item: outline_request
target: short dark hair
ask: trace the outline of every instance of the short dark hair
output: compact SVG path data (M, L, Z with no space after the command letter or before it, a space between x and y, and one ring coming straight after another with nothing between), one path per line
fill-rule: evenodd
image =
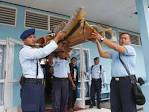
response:
M94 61L99 60L99 57L95 57L94 60Z
M72 57L71 60L72 62L73 59L77 60L77 58L76 57Z
M121 37L124 33L125 34L129 35L130 38L131 36L131 34L127 32L121 32L119 36Z

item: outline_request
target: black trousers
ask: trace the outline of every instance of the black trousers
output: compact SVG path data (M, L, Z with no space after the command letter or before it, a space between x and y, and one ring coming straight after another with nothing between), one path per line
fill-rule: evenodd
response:
M67 108L68 101L69 91L69 86L68 79L66 78L53 78L52 85L52 100L53 112L65 112Z
M101 94L101 90L102 82L101 78L99 79L92 79L91 84L91 91L90 95L91 101L91 105L95 105L95 96L96 94L97 104L98 106L100 104Z
M69 83L69 95L68 104L68 108L74 108L74 105L76 101L77 96L77 84L78 83L74 82L76 86L76 88L74 90L70 81Z
M111 107L111 112L137 112L136 105L134 101L133 102L132 89L131 91L132 86L129 76L128 77L122 78L112 78L110 85L111 93L110 91Z
M21 87L20 92L21 100L21 104L22 112L45 112L45 106L44 91L44 84L39 83L37 82L36 84L36 81L33 81L29 80L31 81L26 81Z

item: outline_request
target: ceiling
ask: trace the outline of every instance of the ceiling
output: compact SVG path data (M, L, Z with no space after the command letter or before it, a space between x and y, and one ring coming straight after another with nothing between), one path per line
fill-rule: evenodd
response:
M86 18L88 20L100 23L105 24L119 28L129 30L135 32L139 32L138 22L138 18L136 14L133 13L136 12L136 7L135 0L1 0L3 1L26 6L40 9L57 13L66 15L71 16L73 13L77 8L82 7L84 8L87 14Z

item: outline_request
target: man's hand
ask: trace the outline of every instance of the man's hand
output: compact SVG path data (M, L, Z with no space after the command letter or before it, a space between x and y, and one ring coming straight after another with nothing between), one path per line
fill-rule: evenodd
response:
M51 65L53 64L53 57L54 56L50 55L48 57L48 64Z
M63 31L59 31L61 32L58 32L56 36L53 40L57 43L58 41L63 40L66 34L67 33Z
M95 40L98 39L96 40L101 40L99 39L103 38L98 32L94 32L91 34L91 38Z
M76 86L73 82L72 85L73 90L77 89L76 88Z
M100 38L104 38L97 32L95 31L94 30L88 38L88 40L95 42L96 42L97 39L98 41L102 39Z
M105 82L103 85L102 83L102 87L105 88L106 86Z

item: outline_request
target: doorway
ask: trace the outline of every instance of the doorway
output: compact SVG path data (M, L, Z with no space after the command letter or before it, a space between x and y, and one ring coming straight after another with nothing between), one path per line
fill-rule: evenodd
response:
M90 64L90 56L89 49L83 48L83 46L81 45L77 45L79 46L75 46L72 50L70 56L72 57L76 57L77 59L77 65L79 69L79 77L77 91L77 97L76 106L80 107L81 108L85 108L86 103L87 103L90 98L89 93L90 95L90 78L86 77L85 73L89 70Z

